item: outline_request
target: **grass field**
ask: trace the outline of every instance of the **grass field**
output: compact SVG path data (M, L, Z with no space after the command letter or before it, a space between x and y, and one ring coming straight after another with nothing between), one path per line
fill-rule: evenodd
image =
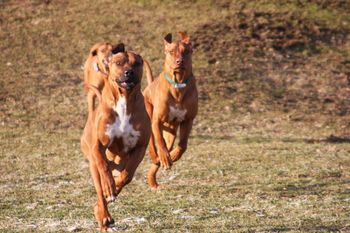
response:
M147 153L133 180L122 192L115 203L110 205L110 213L116 219L116 230L131 232L350 232L350 80L350 4L345 1L320 0L296 1L259 0L253 1L160 1L156 0L122 1L103 0L99 1L66 0L38 1L0 0L0 195L0 232L94 232L97 228L92 209L96 196L86 161L80 151L79 140L87 115L87 105L82 86L82 66L91 46L98 41L122 42L151 62L154 74L161 72L163 60L162 38L166 33L186 30L193 40L195 49L193 61L200 92L200 109L192 133L188 150L169 172L161 171L159 180L164 189L152 193L147 185L145 176L151 162Z

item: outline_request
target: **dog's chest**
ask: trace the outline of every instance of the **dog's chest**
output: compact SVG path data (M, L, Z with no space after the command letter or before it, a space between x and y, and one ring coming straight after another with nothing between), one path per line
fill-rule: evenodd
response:
M115 121L111 124L108 124L106 130L106 134L110 139L110 144L112 144L115 138L121 138L123 143L123 148L124 152L126 152L135 147L136 144L140 136L140 132L134 129L134 128L131 122L130 123L131 114L127 114L127 108L126 101L125 97L120 97L114 109L114 110L117 114Z
M175 120L179 122L182 122L185 118L187 111L187 109L183 109L173 106L169 106L169 120L171 121Z

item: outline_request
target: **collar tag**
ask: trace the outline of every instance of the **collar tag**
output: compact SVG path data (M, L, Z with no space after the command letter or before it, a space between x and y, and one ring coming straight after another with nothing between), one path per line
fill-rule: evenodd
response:
M186 83L177 83L173 86L175 86L175 88L180 89L182 89L186 87Z

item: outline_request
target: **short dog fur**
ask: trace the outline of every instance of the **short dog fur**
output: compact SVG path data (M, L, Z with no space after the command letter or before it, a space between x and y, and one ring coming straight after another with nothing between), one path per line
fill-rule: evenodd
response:
M92 110L95 106L95 102L96 96L95 92L87 90L89 85L95 86L101 92L104 86L105 80L107 79L109 71L108 64L111 58L112 54L112 44L105 42L100 42L102 43L97 43L91 48L87 59L84 65L84 84L85 88L88 92L88 108Z
M94 209L95 217L101 230L108 230L110 226L114 222L107 208L108 203L114 201L124 186L132 180L134 173L144 156L149 140L151 132L150 121L145 108L144 102L144 98L141 92L141 83L143 64L143 60L141 56L124 50L124 45L120 44L113 49L113 55L110 60L108 65L109 69L109 74L101 94L97 87L89 84L88 88L99 98L99 105L95 108L89 108L89 115L81 139L81 149L89 161L90 170L97 194L97 202Z
M180 32L180 40L173 42L171 34L166 35L164 39L164 50L166 55L163 72L152 82L152 78L148 80L148 85L144 91L146 109L152 123L152 133L149 146L149 150L152 161L151 167L148 173L148 180L149 186L153 189L157 189L158 185L156 179L156 174L160 165L166 169L170 168L173 162L177 161L183 154L186 150L191 129L198 110L198 94L196 84L196 80L192 72L192 47L188 35L184 32ZM178 145L174 147L174 143L178 128L180 136Z

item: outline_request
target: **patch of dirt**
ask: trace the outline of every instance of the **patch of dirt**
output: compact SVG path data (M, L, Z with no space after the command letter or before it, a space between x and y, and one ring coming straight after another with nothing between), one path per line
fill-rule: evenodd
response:
M335 9L333 8L340 9L346 9L350 10L350 2L347 0L308 0L308 2L314 3L321 7L322 8L326 8ZM300 0L299 2L302 4Z
M242 6L233 8L234 13L222 20L208 23L201 25L193 36L195 49L204 54L207 59L209 69L199 71L201 77L207 77L200 80L201 99L212 98L214 94L231 99L235 108L254 112L274 109L278 108L283 111L300 110L307 112L321 112L327 114L344 116L343 115L350 113L350 56L350 46L348 42L350 31L348 26L331 28L294 12L269 12L246 9Z

